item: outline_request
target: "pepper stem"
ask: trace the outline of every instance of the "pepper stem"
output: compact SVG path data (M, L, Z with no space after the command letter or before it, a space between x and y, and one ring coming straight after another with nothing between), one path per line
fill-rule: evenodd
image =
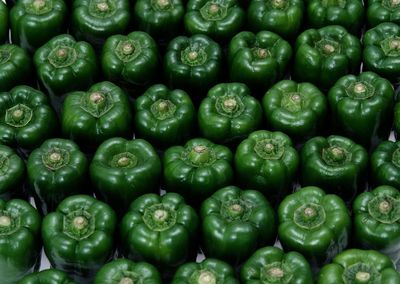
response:
M97 5L97 9L101 12L105 12L109 10L109 5L105 2L101 2L103 3L98 3Z
M129 55L133 53L135 49L134 45L130 42L127 42L122 45L122 51L125 55Z
M268 51L266 49L262 48L258 48L256 52L257 56L261 59L263 59L267 57L268 55Z
M56 54L57 56L57 57L61 58L65 58L67 55L67 51L63 48L59 48L61 49L58 49Z
M335 52L335 47L333 45L329 44L325 44L323 47L323 48L325 52L325 53L330 54L334 52Z
M400 0L391 0L390 4L391 2L391 6L395 7L400 4Z
M218 4L213 3L213 5L212 3L209 8L209 12L211 15L215 15L219 12L219 8L220 9Z
M192 51L188 53L188 58L191 62L192 61L196 60L198 56L198 52L194 51Z
M18 121L22 118L24 114L23 110L19 109L16 109L12 114L14 120Z
M43 8L43 6L44 8L46 4L44 0L35 0L33 3L34 8L37 10L39 10Z
M11 218L9 216L3 215L4 216L0 216L0 226L3 227L9 227L11 224Z
M129 165L131 161L128 157L124 156L120 158L119 157L117 164L118 162L118 166L123 167L125 167Z
M131 278L125 277L123 278L122 278L118 284L134 284L133 280Z
M158 6L162 8L164 8L168 6L169 4L170 6L170 4L169 0L158 0L157 3Z
M390 40L389 45L390 49L393 49L391 50L396 49L394 50L400 49L400 40L398 39L392 39L393 40Z
M49 155L49 159L52 163L56 163L60 162L62 157L61 157L60 153L56 152L54 152Z
M154 215L154 219L161 222L161 221L165 221L168 217L168 212L166 210L162 209L157 209L156 211L155 209Z
M224 101L224 107L227 109L233 110L237 105L237 103L235 99L231 98L230 98Z
M369 281L370 277L371 277L370 273L361 271L357 272L355 277L358 281L365 282Z
M363 83L357 83L354 87L354 92L358 93L358 94L366 92L367 88Z
M268 153L273 153L275 147L274 146L272 143L267 143L265 146L265 151Z
M306 207L304 210L304 216L307 218L311 218L315 216L316 214L316 213L315 209L310 207Z
M92 103L97 104L98 104L104 101L104 95L100 92L93 92L90 96L89 98Z
M87 226L88 222L88 221L85 217L81 216L76 216L73 220L73 225L77 230L81 230L85 228Z
M198 279L198 284L216 284L217 282L217 280L215 276L212 272L208 271L202 271L199 276Z
M284 271L279 267L272 267L274 268L270 268L267 272L269 275L275 278L282 278L284 275Z
M379 205L379 211L383 214L385 214L391 211L392 207L390 203L386 200L382 201Z
M285 6L285 0L273 0L272 3L272 5L276 8L281 8Z

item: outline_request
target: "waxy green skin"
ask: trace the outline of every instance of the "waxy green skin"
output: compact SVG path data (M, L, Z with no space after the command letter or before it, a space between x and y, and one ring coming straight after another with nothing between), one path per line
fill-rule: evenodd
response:
M61 115L61 125L64 136L70 138L86 148L95 148L107 139L114 137L128 137L132 136L132 117L128 95L118 86L110 82L105 81L92 85L88 91L77 91L68 94L64 100Z
M163 196L152 194L146 194L136 199L131 205L129 210L122 220L120 228L124 256L136 260L144 260L164 269L177 267L193 257L197 253L196 241L199 224L198 216L193 208L185 204L183 197L175 193L168 193ZM165 211L157 217L157 210Z
M41 146L33 151L28 158L27 169L29 184L40 202L37 205L41 207L43 214L54 211L62 200L68 196L79 193L85 190L86 184L88 165L88 161L85 155L74 142L66 139L53 138L45 141Z
M327 110L328 106L326 97L317 87L310 83L299 83L289 80L284 80L277 83L271 88L267 92L264 96L262 102L267 123L274 130L284 132L297 141L302 141L314 136L322 127L326 118Z
M110 206L87 195L74 195L63 200L57 208L57 210L49 214L43 219L42 230L42 236L45 252L50 262L51 266L68 273L73 280L79 283L90 283L95 274L105 263L111 259L113 254L114 242L113 238L117 223L116 215ZM74 222L78 225L74 226Z
M370 0L366 3L368 3L366 14L367 23L369 27L374 27L382 23L386 22L390 22L400 24L400 2L396 0L384 0L386 1L378 0Z
M5 3L1 2L0 5L0 42L1 44L8 40L8 31L9 33L8 24L9 12L7 7Z
M0 145L0 198L4 200L8 200L14 195L22 192L22 189L26 170L24 161L18 156L14 150L9 147L5 145Z
M284 199L279 206L278 213L279 221L278 234L282 245L285 250L296 251L304 255L313 265L321 265L330 261L337 254L347 247L349 241L349 237L351 226L351 219L345 204L343 200L336 195L330 194L326 194L321 188L310 186L302 188ZM309 209L313 210L310 215L306 215ZM312 216L313 212L316 215Z
M275 213L267 199L260 192L253 190L242 190L235 186L230 186L220 189L202 203L200 214L202 221L203 243L202 247L206 256L224 260L235 265L244 261L256 250L260 247L274 243L276 238L276 228Z
M400 102L397 102L394 109L394 124L395 134L398 136L396 137L400 137Z
M240 271L241 283L264 283L263 281L274 281L272 282L265 282L268 283L306 284L313 283L313 277L311 268L306 258L299 253L292 251L287 253L276 247L265 247L258 250L245 262ZM270 269L278 269L279 275L282 277L274 277L273 270Z
M67 18L67 4L62 0L22 0L17 2L10 11L11 38L14 44L17 44L21 47L32 53L56 35L60 34L64 31Z
M359 283L369 283L392 284L400 282L400 274L395 270L392 262L389 257L376 251L372 250L349 249L336 256L331 264L325 265L320 271L317 282L319 284L336 284ZM369 279L363 281L367 275ZM357 276L361 279L357 281Z
M186 11L184 18L184 23L186 31L191 35L198 34L205 34L217 41L225 42L229 40L242 29L246 19L245 11L240 7L237 0L222 0L218 1L212 0L189 0L187 4Z
M152 145L142 139L126 140L122 138L111 138L100 145L95 154L90 166L90 170L91 180L94 187L100 194L101 198L121 215L123 215L129 207L130 203L141 195L146 193L155 192L159 189L161 174L161 163L160 159Z
M76 284L76 282L71 279L68 275L68 274L60 270L59 270L51 268L39 272L35 272L24 277L19 283L20 284L39 284L37 283L44 284Z
M134 127L136 136L145 139L159 148L164 148L181 144L189 137L192 131L196 110L190 97L185 91L177 89L173 90L168 89L165 85L159 84L152 86L145 91L145 93L137 98L134 103Z
M364 72L359 75L347 75L339 79L331 89L328 94L328 99L330 107L333 124L340 133L356 142L361 144L367 148L374 148L381 140L386 140L390 133L393 115L394 95L394 91L393 87L389 81L372 72Z
M192 204L198 204L222 187L227 186L233 181L233 155L229 148L214 143L206 139L200 138L190 139L184 146L174 146L169 148L164 154L163 161L164 181L167 192L176 192L184 196L187 201Z
M399 178L400 174L400 141L396 142L389 141L385 141L380 144L377 147L374 151L371 156L371 163L370 161L372 175L375 185L389 185L400 189L400 182Z
M0 225L0 266L1 282L4 284L16 284L26 275L34 271L37 262L40 258L40 252L41 248L40 241L40 237L41 217L34 207L24 200L17 199L13 199L7 202L0 198L0 216L6 216L11 217L11 226L6 226Z
M157 284L161 284L162 282L160 274L154 266L149 263L143 262L134 262L128 259L117 259L104 265L96 274L93 284L105 284L136 283ZM126 283L121 281L126 280ZM133 282L129 282L130 279Z
M3 115L0 118L0 142L11 147L27 149L31 150L40 146L43 141L55 135L58 125L56 114L50 105L48 99L45 94L28 86L18 86L7 92L0 93L0 111ZM22 114L20 113L15 116L15 111L22 111Z
M208 93L206 98L203 99L200 105L198 113L198 120L199 126L202 136L216 143L226 143L239 140L245 138L246 136L260 127L262 119L262 107L258 100L251 96L250 91L246 85L241 83L221 83L211 88Z
M350 73L358 73L361 61L361 47L360 40L346 31L346 29L340 26L334 25L316 29L309 29L300 34L296 41L295 50L295 54L293 72L294 79L298 81L304 81L312 83L324 90L328 89L335 84L339 78Z

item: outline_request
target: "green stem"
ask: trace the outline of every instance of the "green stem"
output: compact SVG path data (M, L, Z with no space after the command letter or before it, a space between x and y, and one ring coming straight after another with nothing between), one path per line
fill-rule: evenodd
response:
M280 140L270 139L265 139L261 140L258 140L254 146L254 150L258 155L260 157L263 159L270 159L274 160L281 159L285 152L285 147Z
M119 153L113 156L110 163L110 166L114 168L132 168L136 166L138 162L138 158L133 153L127 152L121 152L123 153Z
M207 146L203 145L195 145L197 146L193 147L188 156L189 159L193 165L197 165L200 166L209 163L211 157L210 156L210 152Z
M321 205L314 203L306 203L308 204L304 204L296 209L294 213L294 218L293 220L296 225L304 229L308 229L309 230L317 228L321 226L326 220L326 214L324 209Z
M154 231L163 231L168 229L175 225L177 217L177 214L175 210L164 205L162 203L158 204L154 204L146 208L143 215L143 220L147 227Z
M42 161L45 166L49 169L54 171L59 169L63 167L69 163L70 155L68 151L64 149L57 148L53 148L47 152L42 155Z
M13 127L20 128L26 126L31 120L33 116L33 112L32 109L27 106L23 104L18 104L6 110L5 120L6 121L4 122Z
M173 116L176 111L176 105L169 100L159 99L151 105L150 109L155 118L159 120L164 120L173 117Z
M393 152L392 159L392 163L396 166L400 168L400 148L398 148Z
M338 146L332 146L328 148L324 148L322 152L322 158L326 164L333 166L339 165L343 164L350 159L350 153L345 150L345 149Z

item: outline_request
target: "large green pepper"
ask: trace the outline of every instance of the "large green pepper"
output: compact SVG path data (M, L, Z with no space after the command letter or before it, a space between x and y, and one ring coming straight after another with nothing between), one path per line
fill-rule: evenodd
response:
M87 195L75 195L66 198L60 204L55 212L50 213L43 219L42 230L42 236L45 252L50 262L51 266L66 272L78 283L91 283L95 274L106 262L112 258L114 247L113 239L117 222L116 215L110 206Z
M52 38L66 30L67 10L67 4L62 0L18 0L10 12L10 21L12 42L32 53Z
M400 137L400 101L397 103L396 104L394 110L394 124L395 134L398 136L396 137Z
M0 144L0 199L7 200L16 195L20 195L22 192L23 184L25 177L25 166L24 162L12 149L7 146Z
M34 207L24 200L14 199L6 202L0 198L0 272L2 284L16 284L26 275L32 272L36 269L37 262L40 261L40 252L41 248L40 241L40 235L41 217Z
M371 156L371 170L373 181L375 185L390 185L399 189L400 189L400 178L399 180L400 172L400 141L396 142L389 141L385 141L380 144L377 147L374 151Z
M372 72L364 72L359 75L347 75L338 80L328 93L328 98L334 127L343 135L368 148L374 148L381 140L386 140L390 133L393 115L394 95L394 91L393 87L389 81Z
M374 27L382 23L387 22L392 22L400 25L400 2L396 0L388 0L384 1L380 0L368 0L367 3L366 19L369 27Z
M159 189L161 174L161 161L153 147L149 143L142 139L128 140L121 138L111 138L99 146L90 165L90 173L93 186L98 192L103 199L121 215L125 213L132 201L141 195L146 193L155 192Z
M277 83L271 88L267 92L264 96L262 102L267 123L272 129L286 133L296 141L303 141L314 136L322 127L326 121L327 107L327 100L325 96L317 87L310 83L299 83L289 80L284 80Z
M269 283L302 284L309 284L313 283L313 277L310 265L302 255L296 252L287 252L287 253L276 247L266 247L258 250L245 262L240 271L241 280L243 284L252 283Z
M88 162L86 156L79 149L78 145L69 140L55 138L47 140L38 148L33 151L30 155L27 164L27 171L30 184L38 200L37 206L40 206L43 214L54 211L60 202L68 196L82 192L86 189L87 172L88 168Z
M243 190L234 186L228 186L217 191L202 203L200 214L202 221L203 245L202 247L206 256L221 259L233 264L241 263L260 247L270 244L274 244L276 237L276 228L275 213L266 198L259 191L253 190Z
M329 89L341 77L350 73L358 73L361 61L361 47L360 40L346 31L346 29L340 26L328 26L318 29L310 29L303 32L296 40L295 57L293 72L294 79L300 81L304 81L312 83L323 89Z
M27 86L18 86L8 92L0 93L0 113L3 113L0 117L0 142L7 145L31 150L41 145L43 141L55 135L58 125L56 114L49 104L48 99L44 93Z
M2 44L9 39L9 35L8 20L9 16L9 12L7 7L6 4L1 1L0 2L0 44Z
M314 265L320 265L330 261L348 245L351 226L351 218L344 202L340 197L332 194L326 194L321 188L310 186L305 187L286 197L281 203L278 210L279 222L278 232L280 241L285 250L292 250L301 253Z
M62 271L55 269L48 269L37 272L36 272L26 276L18 283L21 284L76 284L76 282L71 279L68 275L68 274Z

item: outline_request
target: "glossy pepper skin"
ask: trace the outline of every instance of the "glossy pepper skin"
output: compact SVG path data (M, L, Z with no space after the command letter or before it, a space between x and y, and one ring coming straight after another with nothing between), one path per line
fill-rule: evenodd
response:
M400 174L400 141L396 142L388 141L384 141L378 145L372 154L370 160L371 170L373 181L375 185L388 185L392 186L396 188L400 188L400 182L399 178Z
M25 178L26 171L24 162L13 149L5 145L0 145L0 173L1 171L0 180L0 199L8 200L15 195L22 192L23 183Z
M177 89L173 90L168 89L165 85L159 84L152 86L145 91L143 95L139 96L134 103L134 126L136 137L143 138L159 148L164 148L183 143L191 134L195 117L196 110L190 97L185 91Z
M394 97L394 91L393 87L389 81L372 72L364 72L356 76L354 75L347 75L339 79L331 89L328 94L328 98L333 122L338 132L369 149L374 148L379 142L388 138L390 133L393 115Z
M329 89L341 77L350 73L358 73L361 61L361 47L360 40L346 31L346 29L340 26L334 25L316 29L309 29L300 34L296 41L295 50L295 54L293 72L294 79L301 82L309 82L314 84L324 90Z
M351 225L351 219L349 213L343 200L336 195L330 194L326 194L321 188L311 186L302 188L288 196L280 203L278 211L279 223L278 232L279 238L284 249L291 251L296 251L302 254L314 265L321 265L325 263L330 262L332 258L346 248L349 241Z
M9 11L7 6L5 3L1 2L0 5L0 44L2 44L6 41L7 41L9 36L8 35L9 30L8 25Z
M87 195L74 195L63 200L54 212L50 213L43 219L42 230L42 236L45 252L50 262L51 266L68 273L73 280L79 283L91 283L95 274L106 262L112 258L114 245L113 240L117 221L115 213L110 206Z
M173 193L168 193L162 196L154 194L146 194L136 199L131 205L129 210L123 218L120 226L123 250L125 256L134 260L144 260L158 266L163 269L166 268L177 267L193 257L196 253L197 246L195 246L199 223L198 217L195 210L191 207L185 204L184 200L179 194Z
M40 241L40 235L41 217L34 207L24 200L17 199L13 199L7 202L0 198L0 271L2 284L17 284L26 275L34 271L37 262L40 258L40 252L41 248Z
M359 283L369 283L392 284L400 282L400 274L395 270L392 262L388 256L373 250L349 249L336 256L331 264L325 265L320 271L317 282L319 284L336 284Z
M0 93L0 113L3 113L0 117L0 142L11 147L27 149L31 150L38 147L47 139L53 136L57 133L58 124L56 115L49 103L47 96L41 92L28 86L21 85L14 88L7 92Z
M274 130L284 132L296 141L303 141L314 136L323 126L326 119L328 106L326 97L315 85L306 82L300 83L290 80L282 80L271 87L264 96L262 102L267 124Z
M240 271L241 283L263 283L264 280L267 283L307 284L313 283L313 277L310 265L304 256L297 252L291 251L286 253L278 247L265 247L258 250L245 262Z
M30 53L32 53L56 35L63 33L66 29L67 11L67 4L62 0L20 0L22 1L17 1L10 11L10 16L11 36L13 43L18 45L26 50Z
M201 102L198 113L198 120L200 131L202 136L216 143L226 143L243 139L249 134L260 127L262 119L262 108L258 100L251 96L249 88L245 84L239 83L220 83L211 88L206 97Z
M62 271L55 269L50 268L42 271L33 273L26 276L18 283L21 284L39 284L37 283L44 284L76 284L76 282L71 279L68 275L68 274Z
M390 22L400 24L400 4L395 0L379 1L381 0L369 0L367 3L366 17L367 23L369 27L374 27L382 23L386 22Z
M394 127L395 133L397 137L400 137L400 100L399 102L395 104L394 113Z
M202 247L206 256L224 260L234 265L241 263L247 259L250 255L260 247L274 244L276 237L276 228L275 213L267 199L259 192L255 190L242 190L235 186L229 186L221 189L216 192L202 203L200 214L202 221L203 243Z
M146 193L155 192L159 189L161 173L161 162L159 157L151 144L141 139L127 140L115 137L105 141L97 150L90 165L90 170L91 180L94 187L100 194L101 198L121 215L123 215L129 207L130 203L141 195Z
M132 117L128 95L118 86L110 82L104 81L93 85L86 91L78 91L69 93L64 100L61 113L61 126L64 136L69 138L86 148L95 148L107 139L114 137L128 137L132 136Z

